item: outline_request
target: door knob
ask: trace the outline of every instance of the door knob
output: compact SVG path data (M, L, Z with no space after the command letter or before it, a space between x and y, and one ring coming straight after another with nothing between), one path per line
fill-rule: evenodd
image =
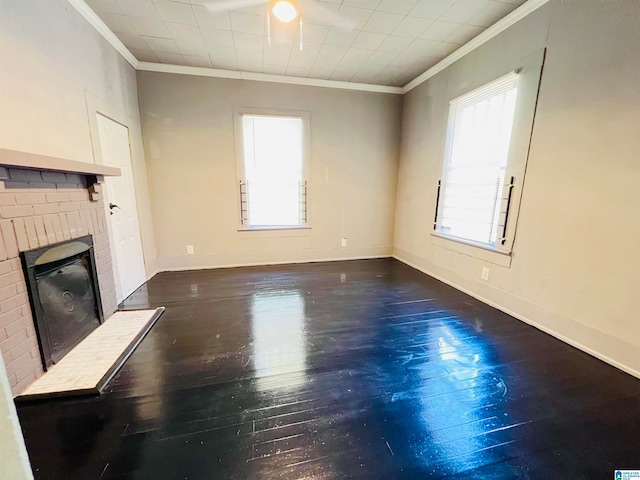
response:
M109 204L110 214L111 215L115 214L114 213L114 209L120 209L120 207L116 204L114 204L110 202Z

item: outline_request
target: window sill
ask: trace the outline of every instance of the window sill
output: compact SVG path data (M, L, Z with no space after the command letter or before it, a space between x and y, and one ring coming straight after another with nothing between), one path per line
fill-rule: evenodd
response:
M249 238L285 237L301 237L310 236L311 226L307 225L302 226L267 226L245 227L240 227L236 230L241 233L244 238L245 234Z
M432 245L436 246L485 261L486 262L506 267L511 267L511 252L497 249L487 245L479 244L469 241L435 232L431 233Z

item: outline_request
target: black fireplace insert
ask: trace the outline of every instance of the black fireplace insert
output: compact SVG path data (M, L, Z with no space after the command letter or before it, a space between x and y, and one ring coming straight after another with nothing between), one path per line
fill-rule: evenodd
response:
M21 254L43 365L45 370L56 363L93 330L104 321L99 291L92 237L88 235L83 237L24 252Z

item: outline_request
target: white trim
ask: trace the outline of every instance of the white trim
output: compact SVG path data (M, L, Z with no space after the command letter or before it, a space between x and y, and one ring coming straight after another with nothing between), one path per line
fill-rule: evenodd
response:
M318 79L277 75L258 73L207 68L145 62L138 62L137 70L166 73L175 73L179 74L231 79L256 81L330 88L392 94L403 94L403 88L397 87Z
M431 235L431 244L435 247L441 248L453 252L480 260L489 263L506 268L510 268L512 261L512 254L508 252L498 250L480 245L454 237L450 237L434 231Z
M501 250L496 247L489 244L484 244L460 237L455 236L446 234L441 232L436 231L431 233L431 236L458 243L473 247L487 251L505 256L512 256L510 251Z
M247 72L156 63L138 61L135 57L108 27L83 0L66 0L137 70L232 79L236 79L319 87L393 94L405 94L505 30L545 4L550 0L529 0L525 3L454 52L404 86L399 87L338 81Z
M439 275L437 275L406 260L395 254L394 253L391 257L415 269L440 281L458 290L471 296L480 301L505 313L546 333L566 343L627 373L637 378L640 378L640 371L636 370L586 346L554 331L523 315L502 306L494 302Z
M147 279L145 283L149 281L158 274L163 272L164 271L170 271L168 270L155 269L150 275L147 275Z
M402 94L406 93L423 83L455 62L479 47L550 1L548 0L529 0L519 7L455 51L422 74L417 77L402 88Z
M312 229L311 225L305 224L303 225L291 225L269 226L260 226L240 227L236 230L239 232L278 232L290 230L295 230L293 231L302 230L310 230Z
M248 178L246 168L244 137L245 139L244 123L243 116L258 116L268 118L279 118L298 119L302 122L301 139L301 159L302 168L300 182L298 188L299 195L298 199L299 215L298 219L302 222L302 186L308 187L310 182L311 134L311 111L247 107L234 107L233 111L234 117L234 129L236 161L236 181L240 188L244 184L248 184ZM305 214L304 223L293 225L245 225L241 210L242 194L238 193L237 209L238 231L243 232L251 231L258 232L268 235L265 231L278 231L283 233L287 231L305 229L306 231L297 233L306 236L310 235L310 201L305 190ZM250 222L250 196L247 190L247 221ZM295 235L291 231L291 236Z
M67 0L98 32L106 40L135 68L138 69L139 62L135 57L110 29L85 2L84 0Z
M312 226L308 224L293 226L264 226L244 227L240 227L236 230L241 233L246 233L249 238L278 238L301 237L307 237L311 235Z
M349 257L323 258L304 260L278 261L270 262L261 262L215 265L184 267L159 268L155 271L154 276L159 273L168 272L193 271L202 270L210 270L234 268L282 265L301 264L314 263L347 261L378 259L393 258L393 255L385 254L380 255L363 256Z

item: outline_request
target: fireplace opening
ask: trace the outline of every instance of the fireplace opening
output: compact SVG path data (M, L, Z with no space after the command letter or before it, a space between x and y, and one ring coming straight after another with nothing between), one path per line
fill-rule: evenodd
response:
M61 359L104 320L99 292L92 236L83 237L24 252L21 255L43 366L46 370Z

